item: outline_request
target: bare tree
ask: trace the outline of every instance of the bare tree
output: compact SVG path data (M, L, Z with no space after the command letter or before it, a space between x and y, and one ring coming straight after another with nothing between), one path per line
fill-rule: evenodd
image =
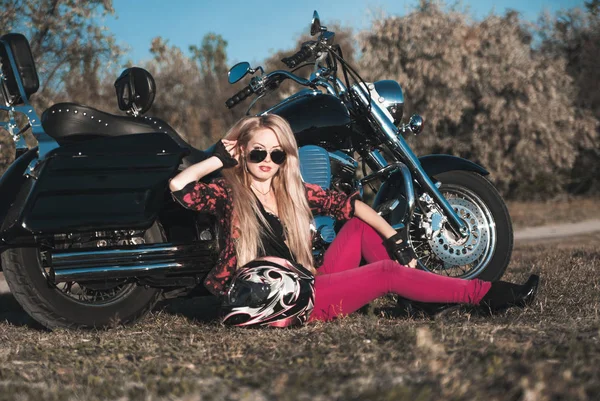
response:
M561 58L566 60L566 72L572 77L575 88L575 104L578 109L578 117L591 113L600 120L600 91L595 88L600 87L600 29L600 0L593 0L586 3L586 11L577 8L559 12L556 17L546 14L541 17L539 33L542 39L541 50L547 57ZM569 190L573 192L593 191L600 192L600 130L589 130L580 133L577 139L577 158L571 176L572 181Z
M476 160L492 171L494 181L505 194L524 197L547 196L562 192L569 181L569 175L576 159L577 148L576 143L582 132L594 132L597 121L589 116L576 117L577 110L574 104L575 90L571 77L565 73L566 61L558 57L547 57L531 48L532 34L514 11L502 16L491 15L480 22L470 22L462 12L445 10L438 2L422 1L420 6L407 16L390 18L374 22L373 31L362 35L363 56L362 61L363 71L373 80L384 78L396 79L404 85L409 111L424 114L428 129L419 137L411 141L417 152L450 153Z
M155 104L149 113L165 120L175 128L189 143L198 148L206 148L222 137L226 131L240 115L240 110L235 114L225 107L225 101L236 89L227 85L227 75L224 61L226 43L219 35L209 34L204 38L202 48L192 47L193 57L188 57L178 47L170 46L161 38L154 38L151 51L155 57L143 67L154 75L157 86L157 93Z
M101 88L99 79L100 67L105 65L111 60L119 56L120 50L111 34L98 24L98 17L114 13L111 0L0 0L0 25L4 33L17 32L24 34L28 38L40 78L40 90L32 97L32 102L40 113L53 103L63 100L79 101L93 105ZM12 158L13 147L3 142L0 152L0 171Z

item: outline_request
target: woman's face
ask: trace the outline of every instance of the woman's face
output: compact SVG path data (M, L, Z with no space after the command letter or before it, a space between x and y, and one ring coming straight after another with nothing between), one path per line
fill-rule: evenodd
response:
M255 131L247 145L245 152L247 166L250 173L257 181L267 181L277 174L281 166L273 162L270 154L274 149L282 150L277 137L273 131L269 129L262 128ZM265 150L267 151L267 155L265 159L257 163L251 161L248 155L253 149Z

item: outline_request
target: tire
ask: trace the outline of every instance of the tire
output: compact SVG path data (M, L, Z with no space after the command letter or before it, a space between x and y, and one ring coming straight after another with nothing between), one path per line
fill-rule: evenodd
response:
M62 328L105 328L123 324L130 324L142 318L153 308L161 294L161 290L141 287L134 283L115 283L116 288L123 284L123 290L119 296L109 302L83 303L64 293L56 286L49 283L41 260L41 254L37 248L16 248L5 251L2 255L2 262L5 277L11 292L22 307L33 319L49 329ZM147 242L163 242L160 227L156 224L146 232L145 238ZM85 289L86 283L79 284Z
M423 239L424 230L418 227L424 216L419 209L414 214L409 236L413 248L419 259L418 267L438 274L469 279L477 278L487 281L495 281L501 279L509 264L513 247L513 232L511 219L505 204L495 187L484 177L474 172L462 171L449 171L433 177L442 184L440 190L459 214L473 228L466 241L452 236L446 222L443 229L433 239ZM470 263L460 264L475 259Z

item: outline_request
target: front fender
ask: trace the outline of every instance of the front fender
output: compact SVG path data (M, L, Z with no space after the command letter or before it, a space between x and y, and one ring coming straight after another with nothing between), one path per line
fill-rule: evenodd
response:
M472 171L484 176L489 175L489 172L481 166L469 160L450 155L440 154L432 154L419 157L420 164L427 174L432 177L441 173L454 170Z
M410 212L411 208L406 195L406 187L403 176L400 172L396 172L389 177L381 186L374 199L372 206L375 210L386 202L395 199L399 201L398 205L390 215L386 217L390 224L395 224L406 221L406 214ZM444 172L455 170L472 171L484 176L489 175L488 171L480 165L465 159L450 155L438 154L423 156L419 158L422 167L428 176L433 177Z

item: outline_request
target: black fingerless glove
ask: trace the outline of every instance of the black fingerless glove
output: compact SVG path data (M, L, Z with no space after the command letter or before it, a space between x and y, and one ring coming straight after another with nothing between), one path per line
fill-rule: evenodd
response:
M399 232L394 235L384 240L383 244L391 258L397 260L401 265L407 266L412 259L416 259L416 256L410 245L409 245L407 236L402 233L403 232ZM402 240L401 244L396 242Z
M223 168L229 168L238 165L238 163L236 159L232 157L230 153L226 149L224 144L220 139L214 146L213 150L212 155L218 158L223 164Z

